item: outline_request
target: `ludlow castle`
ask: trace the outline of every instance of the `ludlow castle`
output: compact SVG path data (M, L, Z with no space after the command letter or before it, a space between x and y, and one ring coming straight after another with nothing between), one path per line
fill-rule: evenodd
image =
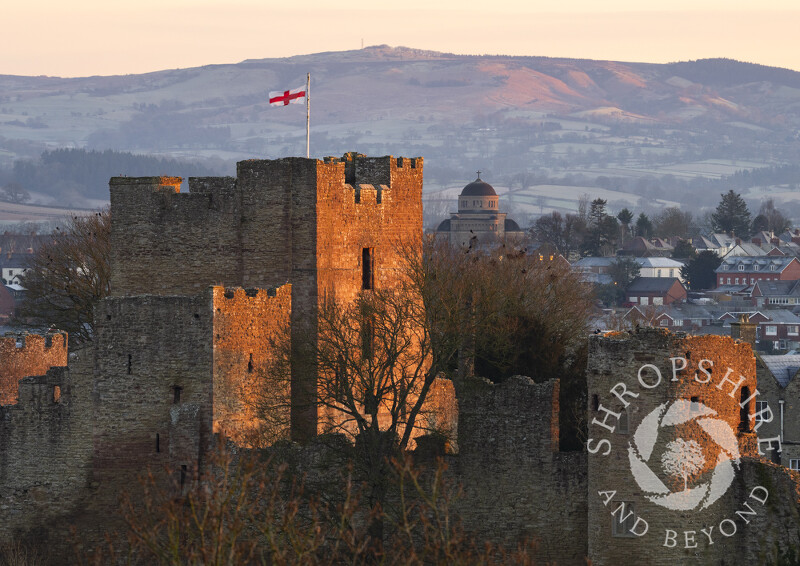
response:
M235 442L245 438L255 419L243 398L252 375L268 369L270 337L282 326L306 334L315 332L319 302L332 294L346 301L364 289L392 285L402 264L396 242L421 245L423 158L368 157L349 153L342 158L254 160L238 163L237 178L191 178L188 192L180 193L180 177L111 178L112 293L95 308L96 332L92 346L66 356L66 336L60 333L0 341L0 541L34 541L55 550L61 561L72 553L66 543L69 525L91 540L102 541L107 528L118 524L118 497L148 468L167 468L191 482L207 465L218 435ZM510 546L534 538L541 563L578 564L722 564L763 563L800 551L800 520L797 478L768 453L776 447L754 426L758 386L771 378L746 341L723 337L694 337L644 329L589 337L587 436L584 451L562 452L559 447L559 380L537 383L519 375L497 384L476 378L467 386L442 386L443 395L455 395L458 409L457 453L448 455L450 479L464 487L456 506L467 533ZM305 398L315 386L313 373L292 370L291 431L299 451L313 443L321 418ZM677 469L685 480L670 484L656 468Z

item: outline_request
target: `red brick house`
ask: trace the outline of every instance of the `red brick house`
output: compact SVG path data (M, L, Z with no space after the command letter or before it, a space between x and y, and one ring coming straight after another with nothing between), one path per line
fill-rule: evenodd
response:
M757 281L794 281L800 279L800 261L795 257L745 256L726 257L715 271L717 278L717 287L728 285L753 284Z
M677 302L684 302L687 297L687 290L677 278L643 277L638 277L631 283L626 292L626 301L634 305L668 305Z

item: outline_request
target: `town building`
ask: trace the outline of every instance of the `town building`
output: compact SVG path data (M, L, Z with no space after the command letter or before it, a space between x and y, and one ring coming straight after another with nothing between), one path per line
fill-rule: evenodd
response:
M795 281L800 279L800 261L794 257L740 256L726 256L716 271L717 287L724 285L744 285L753 284L757 281Z
M518 241L524 236L524 232L514 220L507 218L507 214L499 211L499 198L494 188L480 178L479 172L476 180L466 185L458 197L458 212L452 213L450 218L441 222L436 230L437 236L449 238L451 244L459 246L471 246L507 240Z
M638 277L631 282L626 291L626 302L636 305L668 305L677 302L682 302L686 301L687 295L686 289L679 279L666 277Z

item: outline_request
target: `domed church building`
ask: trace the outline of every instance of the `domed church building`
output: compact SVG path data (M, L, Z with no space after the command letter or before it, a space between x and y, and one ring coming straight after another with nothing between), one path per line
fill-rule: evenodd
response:
M517 239L521 238L524 233L515 221L507 218L505 213L498 211L498 195L492 186L481 179L479 170L477 179L465 186L458 198L458 212L451 214L451 218L440 223L436 230L436 236L441 237L448 237L452 245L468 246L474 243L488 243L510 238Z

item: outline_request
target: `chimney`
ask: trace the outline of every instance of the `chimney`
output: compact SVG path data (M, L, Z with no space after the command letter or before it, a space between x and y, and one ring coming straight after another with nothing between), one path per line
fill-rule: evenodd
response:
M779 238L773 238L775 237L771 238L771 244L778 246L780 242Z
M752 238L752 243L755 245L760 247L761 245L761 238L757 237L753 237L755 238Z
M740 238L736 238L735 241L736 245L741 245L741 243L742 243Z
M749 343L755 349L756 333L757 324L749 321L749 315L745 314L740 314L738 320L730 323L731 329L731 338Z

